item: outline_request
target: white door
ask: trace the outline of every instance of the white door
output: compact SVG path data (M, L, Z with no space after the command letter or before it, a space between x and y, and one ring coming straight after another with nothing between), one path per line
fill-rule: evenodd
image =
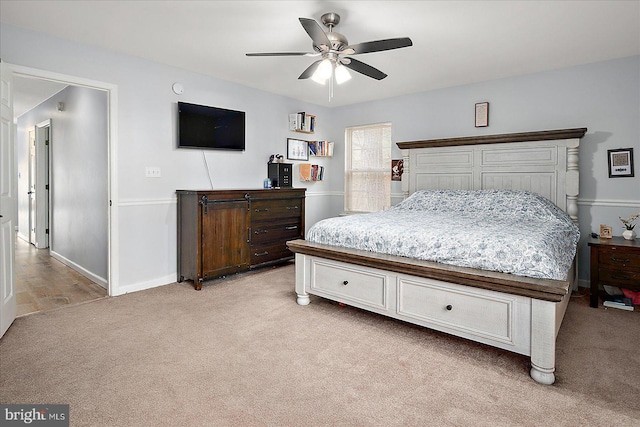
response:
M29 131L29 189L27 193L29 202L29 242L32 244L37 246L36 226L37 225L36 204L36 146L35 127Z
M15 261L15 234L17 199L16 190L12 184L14 171L13 144L13 123L12 75L10 70L0 60L0 217L0 338L5 333L15 318L16 312L15 273L14 267Z
M49 152L50 130L50 119L37 125L35 131L35 166L36 170L35 177L35 237L35 246L40 249L49 247Z

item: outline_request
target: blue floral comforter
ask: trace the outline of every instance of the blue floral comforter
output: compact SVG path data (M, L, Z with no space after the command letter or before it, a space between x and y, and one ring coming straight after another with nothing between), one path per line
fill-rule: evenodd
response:
M522 276L560 280L565 280L574 258L579 237L579 230L566 213L542 196L527 191L499 190L459 191L449 190L426 190L416 192L402 202L385 211L325 219L312 226L307 233L307 240L314 242L438 262L466 267L510 273Z

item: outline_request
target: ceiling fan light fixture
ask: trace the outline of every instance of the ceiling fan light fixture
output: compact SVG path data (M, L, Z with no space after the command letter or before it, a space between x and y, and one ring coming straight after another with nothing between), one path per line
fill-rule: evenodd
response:
M326 83L327 79L325 79L319 76L317 72L317 71L311 75L310 79L315 82L321 85L323 85Z
M347 68L340 64L337 64L335 70L335 76L337 84L341 84L351 79L351 76L347 69Z
M319 65L317 69L314 74L314 78L315 77L322 80L326 80L332 77L333 69L333 62L329 59L324 59Z

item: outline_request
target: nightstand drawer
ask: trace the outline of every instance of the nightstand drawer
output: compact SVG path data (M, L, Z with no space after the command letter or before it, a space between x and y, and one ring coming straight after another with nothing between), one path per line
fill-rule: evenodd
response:
M599 271L599 280L600 284L604 284L612 286L631 288L640 288L640 271L636 271L625 269L612 270L604 268L600 268Z
M602 266L614 266L617 268L626 268L640 269L640 252L638 251L633 252L625 249L625 248L610 248L605 249L601 248L599 252L599 264Z

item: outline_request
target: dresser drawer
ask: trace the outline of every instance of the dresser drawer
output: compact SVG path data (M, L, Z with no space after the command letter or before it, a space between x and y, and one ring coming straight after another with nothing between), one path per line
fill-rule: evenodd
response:
M382 309L386 308L387 276L382 274L368 271L341 264L337 264L315 259L311 264L310 285L311 289L322 295L328 296L343 302L352 303Z
M494 293L490 294L471 291L456 286L433 280L429 280L417 282L410 279L400 278L398 285L398 305L397 309L399 314L423 321L433 325L464 332L476 336L507 342L513 342L512 320L514 317L515 299L505 295Z
M255 244L268 242L293 240L297 238L302 238L302 225L299 219L296 222L295 218L293 221L258 224L254 225L251 231L251 243Z
M291 258L295 255L290 251L286 245L286 241L282 241L278 242L274 242L265 244L257 244L251 245L250 252L250 263L252 268L258 265L273 261L289 258Z
M629 288L640 289L640 271L636 271L628 269L616 269L616 270L604 268L599 268L599 280L600 284L612 286Z
M631 268L640 270L640 251L631 251L624 248L608 248L604 249L602 247L599 251L598 261L601 266L614 266L617 268Z
M302 199L295 198L295 199L260 200L251 202L251 219L252 223L256 221L262 221L266 220L271 221L278 218L297 217L301 217L302 213Z

